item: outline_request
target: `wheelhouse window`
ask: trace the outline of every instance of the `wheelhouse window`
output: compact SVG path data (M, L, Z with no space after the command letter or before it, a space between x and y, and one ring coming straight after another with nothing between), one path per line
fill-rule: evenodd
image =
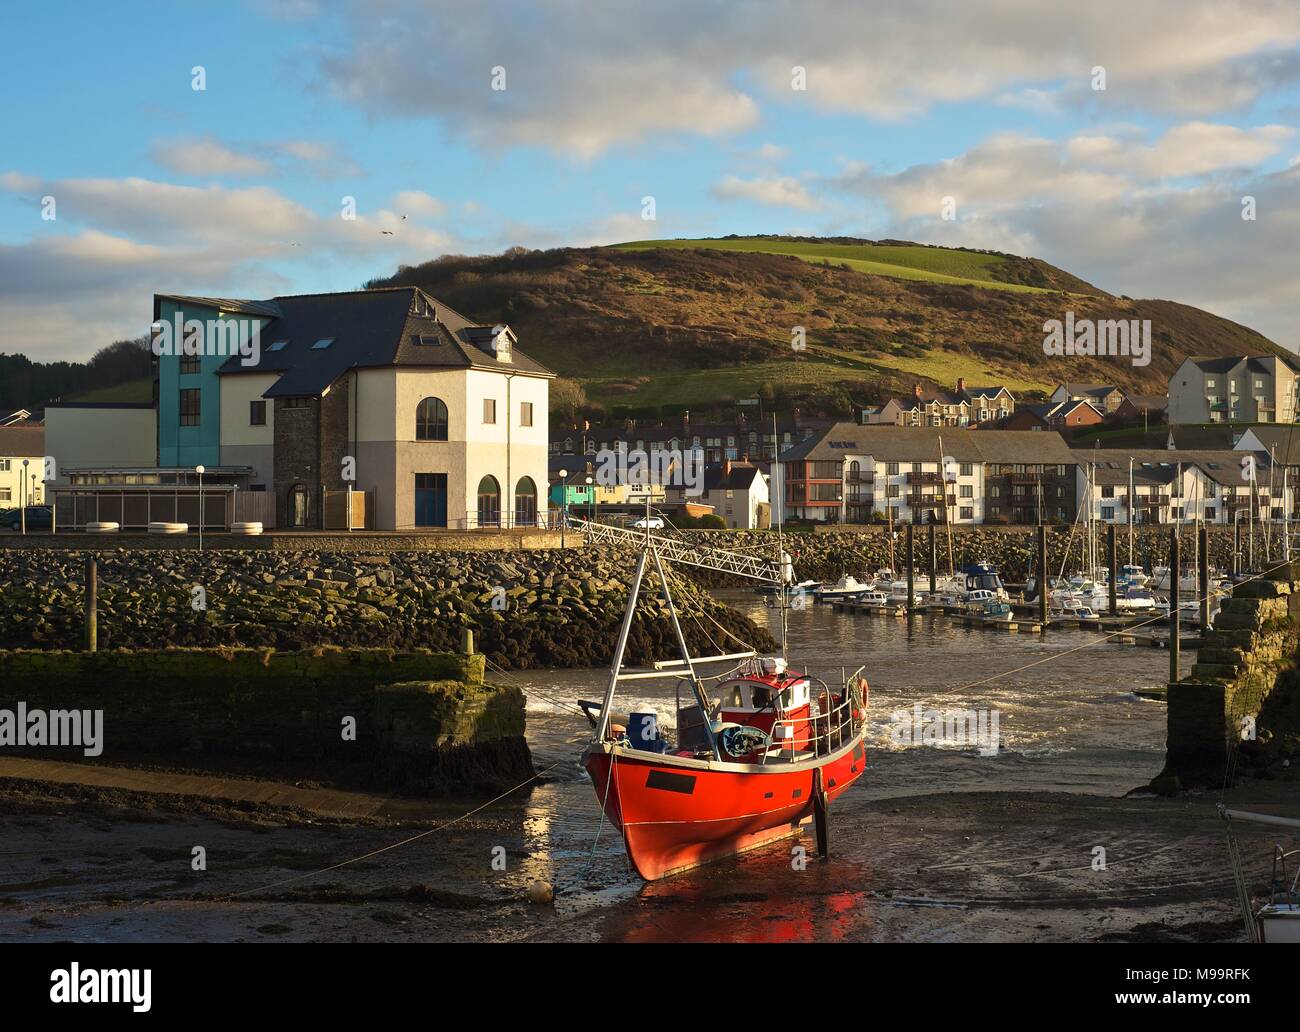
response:
M440 398L429 397L422 400L417 407L416 420L416 439L428 441L448 441L448 408Z

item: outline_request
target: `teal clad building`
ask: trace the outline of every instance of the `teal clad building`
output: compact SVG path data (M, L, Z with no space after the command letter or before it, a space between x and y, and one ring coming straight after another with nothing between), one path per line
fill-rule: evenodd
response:
M163 467L192 467L202 464L210 468L220 466L220 382L218 371L230 358L234 341L250 339L254 329L259 332L258 347L265 346L260 339L260 329L279 313L274 303L209 298L157 296L154 301L154 322L150 332L157 364L158 398L158 464ZM183 354L187 322L201 323L201 341L196 354Z

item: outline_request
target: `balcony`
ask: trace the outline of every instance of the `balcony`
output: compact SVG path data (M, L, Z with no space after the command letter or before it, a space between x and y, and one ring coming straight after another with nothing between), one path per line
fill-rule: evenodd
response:
M906 482L909 484L920 484L925 485L942 483L942 475L937 472L910 472L906 474Z
M849 471L845 477L845 482L851 484L857 483L866 484L870 484L874 483L874 474L870 472L857 472Z
M943 496L935 495L909 495L906 499L907 506L912 509L942 508L945 504ZM946 501L947 507L951 508L956 506L956 496L948 495Z
M1137 496L1134 500L1134 509L1138 510L1162 508L1170 504L1170 496L1165 494L1156 494L1158 495Z

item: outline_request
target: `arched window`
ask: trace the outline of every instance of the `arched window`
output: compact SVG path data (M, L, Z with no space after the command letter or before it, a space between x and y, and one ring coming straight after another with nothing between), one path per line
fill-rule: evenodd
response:
M537 490L534 481L529 477L523 477L518 481L515 491L515 525L520 526L536 526L537 520Z
M444 402L436 397L429 397L422 400L417 407L416 422L416 440L437 441L448 441L448 411Z
M478 526L500 526L500 490L499 485L495 478L489 475L482 478L478 486L477 504L478 508Z

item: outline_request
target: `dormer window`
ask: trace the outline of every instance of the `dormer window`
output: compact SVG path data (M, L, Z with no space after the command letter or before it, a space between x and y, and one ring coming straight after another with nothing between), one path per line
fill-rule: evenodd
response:
M320 338L311 347L312 350L324 350L329 348L334 342L336 338Z
M281 351L286 347L288 342L284 340L280 340L271 343L267 349L270 352L276 352Z

